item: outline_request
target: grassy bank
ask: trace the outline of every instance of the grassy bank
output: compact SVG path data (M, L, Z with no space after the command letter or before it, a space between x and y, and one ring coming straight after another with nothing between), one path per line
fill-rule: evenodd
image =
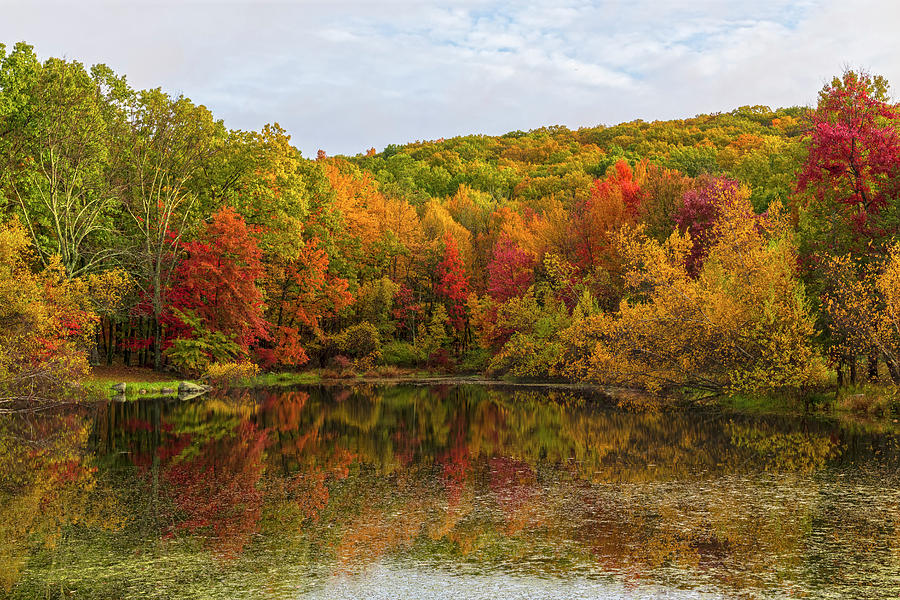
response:
M111 387L122 382L126 384L126 397L131 398L147 395L152 396L164 395L162 390L171 389L177 391L178 385L183 381L194 381L169 373L161 373L149 368L129 367L115 365L94 367L91 374L84 382L84 386L103 395L109 395L113 393Z

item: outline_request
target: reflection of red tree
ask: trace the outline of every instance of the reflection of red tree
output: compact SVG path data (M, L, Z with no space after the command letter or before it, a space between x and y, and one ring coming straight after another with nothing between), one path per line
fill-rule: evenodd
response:
M217 550L226 556L233 556L241 552L257 529L263 496L258 483L264 469L262 459L268 440L268 430L259 430L252 424L246 422L239 425L231 436L207 443L196 457L175 462L169 466L164 475L173 496L173 501L183 515L183 520L175 528L195 533L203 530L209 533Z
M161 463L165 464L175 457L179 456L191 443L192 436L188 434L172 434L173 427L171 423L164 422L160 423L160 431L170 435L163 436L163 443L155 451L155 456L159 458ZM146 473L151 468L154 457L154 453L146 438L135 436L129 439L129 446L131 461L138 468L140 473ZM142 432L147 434L152 433L152 424L143 419L129 419L126 423L126 430L132 433Z
M442 467L442 475L447 493L449 506L453 507L459 502L469 468L471 463L465 433L467 429L463 411L459 411L453 424L450 436L450 447L437 457L437 461Z
M527 463L506 457L495 457L490 460L490 488L506 518L508 526L513 530L518 530L525 526L528 515L525 514L528 503L535 495L534 483L535 479L534 472Z
M413 461L421 442L415 432L410 432L407 428L406 421L401 421L398 425L397 431L392 436L394 453L400 465L404 467L410 465Z

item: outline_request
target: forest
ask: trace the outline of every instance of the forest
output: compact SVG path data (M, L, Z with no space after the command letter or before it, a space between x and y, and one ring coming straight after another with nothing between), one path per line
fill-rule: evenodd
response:
M556 125L497 136L475 135L375 148L354 156L303 157L277 122L256 131L232 130L202 105L160 89L136 90L108 67L55 58L40 61L32 46L0 47L0 410L72 393L94 364L146 366L190 376L248 377L263 371L417 369L484 374L488 377L582 382L660 392L775 393L801 398L821 388L864 380L900 383L900 113L882 76L846 70L821 89L816 107L748 106L695 118L567 129Z

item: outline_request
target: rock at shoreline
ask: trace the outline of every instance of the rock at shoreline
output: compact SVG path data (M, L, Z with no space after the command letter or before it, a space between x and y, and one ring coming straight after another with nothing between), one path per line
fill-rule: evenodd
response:
M181 382L178 387L178 394L181 396L190 396L192 397L206 392L211 389L209 386L196 384L188 382Z
M126 383L122 382L123 383L118 383L111 386L110 390L124 394L126 390Z

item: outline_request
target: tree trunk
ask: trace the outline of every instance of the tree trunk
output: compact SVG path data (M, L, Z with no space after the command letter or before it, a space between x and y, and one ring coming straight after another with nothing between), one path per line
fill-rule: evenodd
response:
M850 376L851 384L858 384L857 361L857 357L850 357L849 363L850 369Z
M116 322L109 318L108 329L109 333L107 349L107 365L112 365L116 348Z
M873 383L877 383L879 379L878 366L878 355L873 353L868 356L868 381Z
M158 371L161 370L162 361L160 344L161 338L160 318L163 311L161 292L161 279L159 275L159 268L155 274L155 283L153 293L153 306L154 310L153 321L154 344L153 345L154 369Z
M888 370L891 379L894 384L900 385L900 364L897 363L897 361L890 359L886 359L886 363Z
M125 366L130 366L131 362L131 351L128 344L124 342L123 347L123 361ZM130 316L125 326L123 342L132 336L132 320Z
M158 371L162 370L161 341L161 325L157 319L153 325L154 335L154 369Z

